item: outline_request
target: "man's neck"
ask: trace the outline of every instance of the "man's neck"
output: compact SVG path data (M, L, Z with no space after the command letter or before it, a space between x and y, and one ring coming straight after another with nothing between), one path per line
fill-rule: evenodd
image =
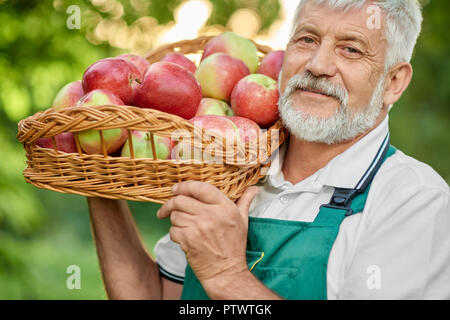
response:
M351 140L336 144L330 145L319 143L305 141L297 138L291 135L282 168L285 180L290 182L294 185L309 177L322 168L330 161L338 155L345 151L360 140L375 128L378 127L385 118L385 116L379 118L374 127L370 129L362 134Z

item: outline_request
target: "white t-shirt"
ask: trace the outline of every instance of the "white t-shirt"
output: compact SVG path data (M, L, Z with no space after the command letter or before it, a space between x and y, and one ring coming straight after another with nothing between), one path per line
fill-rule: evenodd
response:
M386 160L373 180L363 212L346 218L341 225L329 257L327 273L327 299L450 299L450 190L448 184L430 167L398 151ZM379 126L343 153L336 157L310 177L294 185L284 179L281 169L287 145L283 146L275 155L267 176L262 182L259 193L251 205L249 215L253 217L310 222L314 221L321 205L329 203L335 188L354 188L372 162L388 131L388 117ZM162 274L175 281L182 281L187 263L184 251L166 235L157 244L154 251Z

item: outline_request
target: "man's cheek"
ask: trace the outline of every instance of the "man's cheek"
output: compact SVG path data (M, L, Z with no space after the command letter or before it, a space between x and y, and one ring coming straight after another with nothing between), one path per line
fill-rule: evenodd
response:
M301 71L302 68L298 60L292 55L289 56L287 52L285 58L280 74L279 81L280 96L284 93L286 88L289 81L294 75L303 73Z

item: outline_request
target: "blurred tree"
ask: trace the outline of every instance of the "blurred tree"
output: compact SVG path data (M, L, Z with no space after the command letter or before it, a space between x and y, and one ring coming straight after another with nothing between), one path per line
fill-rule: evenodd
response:
M174 10L185 2L181 0L93 0L89 1L73 0L13 0L0 2L0 137L1 143L0 154L0 299L78 299L104 298L95 252L90 235L89 222L85 198L59 194L34 188L23 181L22 172L26 164L23 150L16 139L18 121L38 111L49 107L55 94L64 84L81 78L86 67L98 59L120 54L126 51L145 52L159 43L159 35L174 26ZM426 0L424 10L424 27L413 61L415 73L410 87L391 113L391 127L393 143L408 154L433 166L446 180L450 182L450 150L449 146L450 96L449 24L446 13L450 10L450 2L442 0ZM230 17L237 9L248 8L258 13L261 32L267 29L279 17L280 5L279 0L208 0L213 7L204 31L215 25L226 26ZM156 221L154 214L158 206L150 204L129 202L150 251L155 242L168 228L168 221ZM71 264L80 265L83 274L82 291L70 291L65 287L66 269ZM66 10L71 5L78 5L81 11L81 29L68 30L66 22L69 16Z
M450 137L449 133L450 125L450 62L449 58L450 52L450 24L446 14L450 8L450 2L441 0L425 0L423 29L417 44L412 63L414 70L412 82L404 95L391 112L390 126L394 144L407 154L430 165L444 177L448 184L450 180Z

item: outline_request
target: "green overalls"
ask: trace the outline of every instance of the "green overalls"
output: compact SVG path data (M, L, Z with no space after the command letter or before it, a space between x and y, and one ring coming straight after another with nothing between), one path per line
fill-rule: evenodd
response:
M264 285L285 299L304 300L322 300L327 299L327 266L330 253L339 231L339 227L345 218L363 211L372 180L384 161L396 152L395 148L389 145L389 133L384 140L375 158L366 172L354 189L336 189L329 204L322 205L318 214L313 222L302 222L249 217L249 225L247 247L247 261L249 269ZM182 299L195 300L204 300L209 299L189 265L186 269Z

